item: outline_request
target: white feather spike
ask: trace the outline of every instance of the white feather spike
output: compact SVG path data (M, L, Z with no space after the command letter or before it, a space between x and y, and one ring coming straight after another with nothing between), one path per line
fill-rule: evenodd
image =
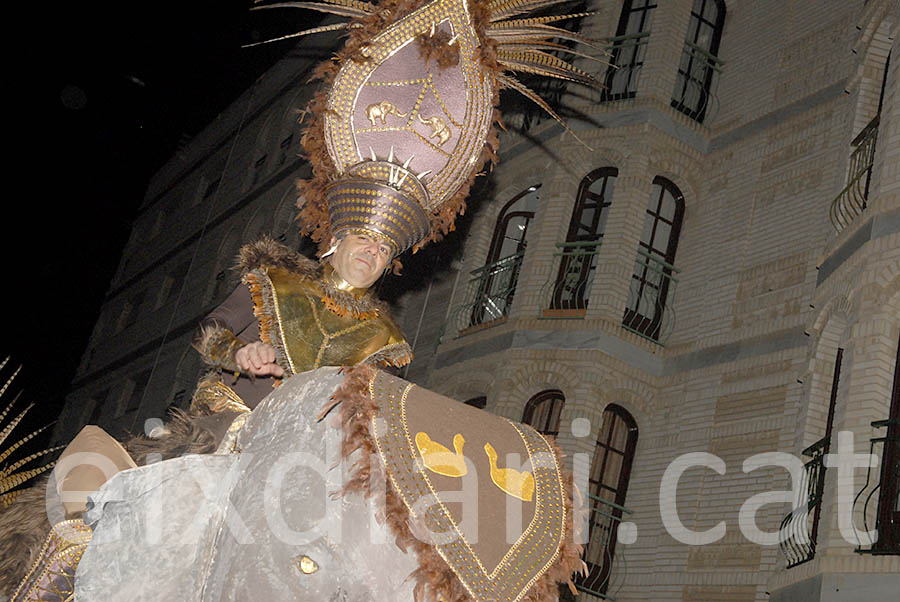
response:
M375 152L373 148L370 145L370 149L371 159L373 161L377 161L377 157Z
M417 178L421 181L423 177L431 173L432 170L426 170L417 175Z
M414 157L414 155L411 155L403 165L403 169L407 169Z
M389 155L388 162L393 163L394 151L393 146L391 146Z

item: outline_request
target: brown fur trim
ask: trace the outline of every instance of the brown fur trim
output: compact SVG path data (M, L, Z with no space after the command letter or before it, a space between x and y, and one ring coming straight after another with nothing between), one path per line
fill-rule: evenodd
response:
M201 326L198 334L193 343L194 348L198 351L205 364L214 368L219 368L234 372L240 370L235 358L236 352L247 344L235 336L231 331L216 324Z
M349 292L338 289L325 279L321 279L319 283L324 293L323 302L329 310L339 315L345 316L349 315L361 320L373 318L383 315L389 315L390 311L388 305L376 297L371 288L364 294L358 297Z
M377 5L377 11L366 17L354 19L345 45L332 60L321 63L312 78L322 80L322 86L308 105L305 114L312 115L312 121L304 133L301 142L313 173L309 180L298 180L301 232L317 242L321 253L327 250L332 234L327 206L326 187L339 175L327 151L324 136L324 126L328 100L328 93L340 68L350 60L360 63L370 60L361 53L374 37L399 19L424 6L430 0L384 0ZM492 126L486 139L479 160L468 179L452 197L435 209L429 217L431 232L413 247L413 253L430 242L437 241L454 229L456 216L465 212L467 195L475 178L489 161L492 165L498 161L497 151L499 147L496 127ZM496 59L496 42L486 35L490 20L490 10L485 2L469 2L469 11L479 39L479 60L489 76L503 71ZM499 86L494 77L493 107L499 103ZM501 116L495 107L493 114L493 122L498 122Z
M365 363L376 365L399 367L405 366L412 361L413 355L411 347L404 340L404 342L387 345L366 358Z
M51 527L47 515L45 503L45 495L48 478L44 478L35 485L23 491L9 507L0 510L0 594L11 595L36 559Z
M142 435L137 435L132 437L123 444L125 448L139 466L147 463L178 457L185 454L205 454L214 452L217 444L216 438L209 430L198 424L194 419L208 415L208 413L201 411L193 413L188 413L181 410L173 410L171 421L166 423L162 436L152 438Z
M285 377L291 376L290 364L287 360L287 352L277 336L273 336L277 331L277 313L274 304L274 296L271 290L271 283L265 273L260 270L253 270L243 275L243 282L249 289L253 305L253 311L259 323L259 334L261 342L271 345L275 349L276 357L276 362L285 372Z
M256 241L245 245L240 249L236 267L244 276L251 270L268 267L279 267L311 279L316 279L321 275L322 267L318 262L309 259L298 252L268 237L264 237Z
M356 494L372 497L376 492L373 479L375 475L373 468L379 461L376 444L370 430L370 425L377 412L377 405L369 396L368 385L377 372L371 366L363 365L347 370L345 382L334 394L323 414L340 403L340 418L343 434L341 452L343 459L359 452L359 458L353 466L351 475L341 491L341 495ZM415 536L411 528L409 511L391 485L385 488L385 520L395 538L396 544L404 551L411 549L416 553L419 566L411 576L415 583L414 593L416 602L468 602L471 596L435 548ZM567 493L565 534L556 561L535 583L522 598L522 602L555 602L558 598L558 583L568 583L573 573L582 569L582 547L574 542L573 529L572 476L566 472L563 485ZM562 454L556 445L552 444L560 466L562 466Z

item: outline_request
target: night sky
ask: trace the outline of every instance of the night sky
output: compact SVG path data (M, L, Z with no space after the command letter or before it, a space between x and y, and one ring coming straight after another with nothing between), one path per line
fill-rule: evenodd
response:
M191 0L179 2L127 3L30 3L26 14L9 22L15 51L6 55L12 65L4 87L15 108L6 112L12 161L7 167L6 211L2 221L2 250L7 268L2 297L7 326L3 331L0 354L13 357L1 376L5 379L15 365L24 364L17 388L24 389L23 400L39 403L31 423L44 423L55 418L78 365L150 177L190 135L196 134L260 75L294 46L290 41L242 50L240 45L304 28L316 15L297 10L248 12L250 0Z

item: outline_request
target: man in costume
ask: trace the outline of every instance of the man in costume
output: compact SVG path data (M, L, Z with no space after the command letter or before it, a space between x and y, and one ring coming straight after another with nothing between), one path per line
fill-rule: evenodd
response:
M79 601L102 602L113 599L245 600L250 599L392 600L410 597L396 589L412 571L408 561L365 540L360 529L351 529L352 542L336 542L327 528L316 543L281 542L279 534L296 530L289 519L272 529L270 503L300 523L317 500L309 480L295 478L270 496L266 477L288 457L315 457L335 431L340 438L342 496L354 527L371 511L358 494L379 496L370 477L381 466L392 482L383 495L381 531L415 552L416 599L554 601L557 586L581 566L580 549L572 540L571 483L563 473L555 445L530 429L437 395L371 368L371 364L401 365L409 360L409 349L385 315L358 290L372 283L347 274L387 265L372 245L384 244L392 256L437 240L451 230L479 167L496 158L495 107L500 86L519 91L555 115L539 97L504 70L508 69L594 84L592 77L545 51L561 47L551 39L590 41L548 23L579 15L528 17L523 13L558 3L554 0L384 0L377 5L350 0L295 5L352 17L352 21L304 31L347 30L345 48L317 71L327 85L311 103L313 121L302 138L314 175L300 186L302 228L332 260L318 272L269 243L244 249L241 262L246 287L210 316L198 345L209 364L239 375L236 383L214 377L201 384L194 402L197 407L242 414L220 456L187 456L119 473L99 490L88 518L98 534L91 546L71 538L85 555L79 573ZM448 507L440 492L456 487L467 474L477 479L480 525L466 525L456 505ZM144 516L164 517L174 537L183 528L195 535L185 546L146 548ZM505 512L519 503L522 531L509 542ZM256 406L265 379L293 376ZM325 400L322 416L339 404L340 428L315 419ZM234 526L235 510L247 520L251 537L246 544ZM50 573L31 573L20 591L34 591ZM254 319L247 320L248 293L261 340L253 340ZM328 366L360 365L341 375ZM171 502L161 515L149 501ZM215 485L213 498L197 482ZM177 488L157 497L166 482ZM195 516L207 516L197 534ZM514 468L510 454L526 460ZM423 532L450 537L418 537Z
M223 429L238 414L252 410L282 380L294 374L326 366L352 366L362 363L397 367L405 365L412 359L412 352L389 314L388 308L376 298L370 288L386 270L398 248L377 231L364 229L347 229L336 233L330 251L321 262L315 262L268 238L246 246L241 251L238 264L242 273L242 282L226 300L202 321L195 339L195 346L211 371L199 384L192 401L193 412L214 412L218 419L205 422L221 439Z

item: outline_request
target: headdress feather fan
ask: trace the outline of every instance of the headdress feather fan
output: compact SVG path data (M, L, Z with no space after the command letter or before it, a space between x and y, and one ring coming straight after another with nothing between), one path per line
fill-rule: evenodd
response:
M322 0L313 2L280 2L256 5L255 9L305 9L345 18L349 21L314 27L278 39L342 30L348 39L333 60L322 63L314 75L325 83L304 114L313 116L301 142L312 168L312 177L299 183L301 229L318 243L321 253L329 249L331 236L340 231L369 228L383 232L398 253L411 246L415 250L453 230L456 216L465 211L465 200L475 175L497 160L498 141L494 124L500 123L497 94L502 87L520 93L565 126L559 115L514 73L547 77L592 87L602 86L592 75L557 55L604 60L569 48L572 43L603 51L603 46L596 41L555 24L592 15L582 11L548 15L546 9L574 0L383 0L377 3L354 0ZM406 102L397 91L401 83L419 82L414 75L388 83L373 80L373 61L380 68L412 41L412 30L425 65L419 72L439 83L439 70L455 64L456 54L476 65L480 80L465 79L468 98L488 96L487 106L477 110L487 116L483 126L462 121L471 111L453 113L446 98L454 88L431 86L440 107L428 112L421 106L424 90L415 103ZM382 206L377 228L358 209L366 202L393 194L391 209ZM374 85L382 85L381 97L358 101L370 111L362 118L356 104L341 103L339 97L357 96ZM421 139L370 147L368 132L386 133L382 141L402 130ZM422 155L431 152L445 154L449 168L435 169ZM474 128L480 132L480 152L465 144L465 131ZM366 187L366 179L380 178L398 191L395 195L384 187ZM409 225L409 232L390 232L390 219ZM407 164L402 172L393 165L394 155ZM464 14L465 27L448 14ZM394 44L389 54L379 53L381 46ZM393 37L378 37L390 29ZM476 81L486 81L487 88L482 89ZM407 41L397 46L398 35ZM401 70L394 66L381 71ZM386 164L382 155L392 157Z

